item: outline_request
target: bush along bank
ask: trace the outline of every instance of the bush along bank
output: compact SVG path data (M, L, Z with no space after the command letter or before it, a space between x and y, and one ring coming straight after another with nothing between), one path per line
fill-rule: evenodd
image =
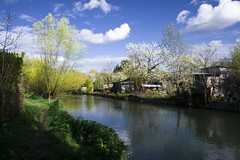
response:
M46 99L45 101L39 97L34 100L30 99L25 100L25 107L22 113L14 119L0 126L0 159L53 159L68 159L79 160L77 159L85 160L90 159L103 160L120 160L125 159L125 153L126 147L123 142L118 136L113 129L107 127L92 121L80 119L75 119L61 108L58 101L53 101L48 107Z
M77 148L76 152L76 156L72 158L77 158L77 155L81 155L78 159L93 159L118 160L125 159L125 153L126 147L123 142L118 136L113 129L112 129L93 121L80 119L75 119L71 116L65 111L61 109L58 101L51 104L49 111L48 127L55 135L61 139L68 141L68 143Z

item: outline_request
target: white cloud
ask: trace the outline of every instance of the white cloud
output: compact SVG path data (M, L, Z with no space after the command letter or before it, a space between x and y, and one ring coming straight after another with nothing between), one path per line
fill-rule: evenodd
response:
M80 1L76 2L74 2L74 6L73 11L75 12L82 11L82 2Z
M91 10L95 8L100 8L106 13L110 12L111 10L111 5L110 5L104 0L90 0L90 1L89 3L85 3L83 6L84 11L85 10L89 9Z
M35 18L26 14L23 14L19 15L19 18L23 20L25 20L29 22L32 22L36 20Z
M237 38L236 41L238 43L240 43L240 38Z
M60 3L56 3L55 5L54 3L54 12L57 12L60 8L64 7L64 4Z
M106 65L112 64L110 65L115 66L116 64L122 62L120 61L127 58L125 57L116 57L109 54L102 54L102 56L97 56L89 58L82 58L79 60L75 61L76 63L74 67L76 69L82 72L88 72L92 69L96 69L99 71L103 71L104 68L108 66ZM13 33L17 33L22 30L23 30L23 34L22 35L18 41L18 45L17 52L19 52L21 51L26 53L26 56L35 57L40 57L41 53L38 48L34 43L35 39L36 41L36 36L35 36L32 28L30 27L17 26L10 31ZM2 37L0 35L0 42Z
M126 57L114 57L111 55L101 55L103 56L99 56L92 58L84 58L78 63L81 64L105 64L109 62L118 62L124 59L126 59Z
M184 10L182 11L178 14L177 19L176 19L178 23L185 23L187 16L191 13L189 12L190 11Z
M17 46L16 51L19 52L24 52L28 55L26 56L39 56L40 54L39 50L38 49L34 43L33 44L35 36L33 32L33 29L29 27L23 26L16 26L9 32L11 33L11 37L15 38L16 37L18 33L22 32L22 33L17 41ZM3 39L2 35L1 37L0 35L0 41L4 40ZM11 48L15 50L14 46L11 46Z
M103 33L99 33L95 34L92 30L85 29L81 30L79 34L82 41L84 41L97 44L110 43L116 41L122 40L128 37L130 32L130 28L128 24L126 23L125 23L118 27L113 30L111 29L104 34Z
M64 17L77 18L75 17L75 13L73 13L73 12L69 10L65 10L64 12L56 12L54 13L58 13L54 15L59 18ZM82 16L82 14L79 14L79 16Z
M34 43L35 36L33 32L33 29L29 27L27 27L19 26L15 28L11 31L17 33L21 30L23 31L22 35L21 35L19 40L18 41L18 46L17 51L22 51L26 53L28 57L29 56L39 56L40 54L40 52L36 45Z
M198 1L197 3L197 0L192 0L190 3L190 4L197 5Z
M78 70L86 73L90 71L92 69L97 69L99 72L104 70L109 65L111 65L111 69L117 64L121 62L124 59L126 59L126 57L115 57L111 55L101 55L103 56L98 56L90 58L84 58L78 61L77 62L75 66Z
M82 2L80 1L74 3L74 7L73 11L75 12L79 11L90 10L97 8L100 8L104 13L108 13L113 9L117 9L117 7L115 7L106 2L106 0L91 0L87 3L82 4Z
M194 49L199 48L203 48L208 46L208 45L213 47L217 49L215 53L213 58L215 61L225 58L229 57L230 54L232 49L235 45L235 43L223 43L222 40L213 40L208 43L196 44L192 45L193 50Z
M217 47L221 47L223 45L222 40L213 40L209 42L209 45Z
M201 5L200 6L197 12L197 15L187 19L186 22L187 25L185 29L189 32L200 31L207 31L220 30L231 26L239 22L240 22L240 1L226 0L219 0L219 2L218 6L213 7L211 4L207 4L205 3Z
M217 49L215 57L216 61L217 60L225 58L228 58L229 57L233 47L235 46L235 43L221 43L218 47L217 45Z

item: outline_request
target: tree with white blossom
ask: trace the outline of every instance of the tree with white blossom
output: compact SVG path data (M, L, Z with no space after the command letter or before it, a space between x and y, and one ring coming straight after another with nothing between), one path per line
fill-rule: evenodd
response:
M165 54L157 43L153 42L154 43L136 43L138 44L132 43L128 43L126 46L126 48L129 54L129 60L131 64L131 66L137 69L143 71L140 73L144 75L142 75L145 79L154 72L156 68L160 67L161 65L163 66L166 59L166 55Z
M186 43L184 42L183 37L183 33L176 28L173 24L174 23L170 23L163 31L162 34L162 38L161 47L167 56L166 63L166 67L167 69L171 74L172 85L175 85L177 90L179 90L179 85L180 83L189 79L189 68L191 71L191 68L185 67L192 62L188 60L192 60L191 58L188 54L188 47Z
M215 58L215 55L218 48L217 47L217 46L211 43L207 44L205 43L203 43L199 45L194 45L192 48L192 54L196 59L196 63L198 63L198 67L208 67L216 61L214 58Z

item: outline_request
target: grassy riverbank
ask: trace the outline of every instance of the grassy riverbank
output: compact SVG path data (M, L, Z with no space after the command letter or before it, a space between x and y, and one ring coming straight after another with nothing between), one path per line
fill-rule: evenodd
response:
M15 118L4 124L0 128L0 159L82 159L110 159L108 160L117 159L125 159L125 150L126 148L124 144L118 137L114 130L95 122L81 119L76 120L66 112L62 110L58 102L59 101L53 101L49 106L47 101L38 97L33 98L25 98L25 107L23 112Z

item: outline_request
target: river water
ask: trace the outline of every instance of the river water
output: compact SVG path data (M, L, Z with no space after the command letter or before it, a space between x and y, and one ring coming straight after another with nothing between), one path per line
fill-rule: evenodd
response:
M76 118L81 117L99 122L114 129L129 148L128 151L128 159L131 160L235 160L240 159L240 113L236 113L213 110L209 110L188 108L171 106L162 106L159 104L149 104L124 100L118 100L109 98L105 98L97 96L79 95L72 95L70 96L65 96L61 98L65 109Z

